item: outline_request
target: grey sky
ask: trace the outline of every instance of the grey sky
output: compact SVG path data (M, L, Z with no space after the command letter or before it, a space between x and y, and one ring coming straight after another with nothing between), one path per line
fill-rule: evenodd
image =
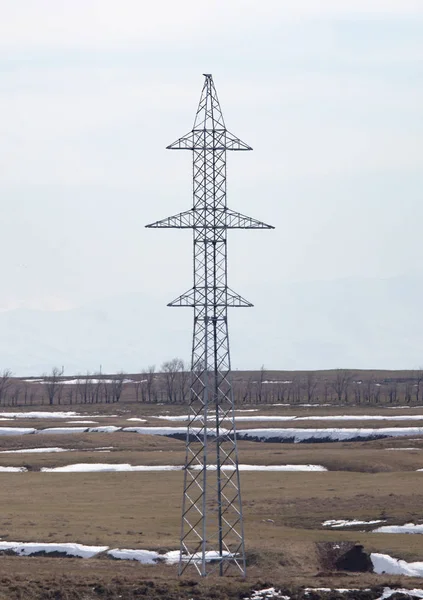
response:
M254 291L259 283L277 290L288 282L349 278L384 278L407 274L422 274L423 167L423 3L419 0L217 0L213 2L117 0L0 0L0 66L2 70L0 137L0 183L2 214L1 249L3 282L0 310L23 308L58 310L95 302L115 294L144 292L158 301L150 320L163 315L166 303L191 286L190 233L144 230L146 223L189 208L191 201L191 160L188 154L165 151L164 147L191 128L205 72L213 73L228 128L254 147L254 152L229 156L228 205L276 226L275 232L232 232L229 249L231 287L254 302ZM253 310L267 313L262 304Z

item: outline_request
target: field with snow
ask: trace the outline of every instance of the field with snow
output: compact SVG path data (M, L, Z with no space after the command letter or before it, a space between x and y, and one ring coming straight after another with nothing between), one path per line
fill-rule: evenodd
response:
M389 590L423 587L423 407L389 409L381 407L295 407L277 405L236 410L248 561L248 578L244 583L233 577L223 581L211 580L223 598L251 598L358 598L356 588L363 589L363 600L389 597ZM129 598L142 579L147 598L210 599L211 583L189 580L183 585L176 576L175 559L179 536L186 408L133 404L88 406L74 411L3 410L0 416L0 573L10 578L10 586L18 591L21 582L34 582L34 598L43 598L39 589L46 582L59 591L70 577L74 584L74 598ZM372 559L374 573L337 572L334 586L335 558L358 542Z

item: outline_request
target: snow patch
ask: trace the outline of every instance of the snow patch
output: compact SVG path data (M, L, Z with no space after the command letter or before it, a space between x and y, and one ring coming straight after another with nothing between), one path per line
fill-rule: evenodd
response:
M306 464L302 465L301 464L297 465L290 464L282 465L249 465L239 464L239 471L306 471L321 472L329 470L321 465ZM234 470L236 467L228 466L223 466L221 470ZM216 469L216 465L210 465L211 469Z
M139 471L149 472L178 471L185 469L182 465L138 465L134 466L126 463L115 464L99 463L77 463L75 464L50 468L45 467L40 470L44 472L141 472ZM247 465L239 464L239 471L270 471L274 472L283 471L309 471L318 472L327 471L326 468L320 465ZM231 465L225 465L220 468L226 471L231 471L236 468ZM202 465L195 465L190 468L193 470L202 470ZM207 470L214 471L217 469L216 465L208 465ZM104 453L109 450L103 450Z
M0 473L7 472L25 472L28 470L24 467L6 467L0 466Z
M75 451L72 449L68 449L57 447L48 447L46 448L27 448L23 449L11 450L0 451L0 454L5 453L9 454L10 453L41 453L58 452Z
M296 420L301 421L315 421L319 420L328 421L352 421L356 420L361 421L379 420L396 421L406 420L409 421L415 420L418 421L423 420L423 415L391 415L389 416L383 415L322 415L324 416L314 416L296 417Z
M90 433L113 433L121 430L121 427L111 426L101 426L97 427L92 427L88 429L89 434Z
M144 466L146 465L134 466L122 463L120 464L92 463L79 463L75 464L50 468L45 467L40 469L43 472L76 472L74 473L83 472L121 472L142 471L153 472L177 470L181 470L182 466L164 466L160 465L154 466Z
M37 430L33 430L34 433L43 434L66 434L81 433L88 432L90 428L84 427L58 427L56 428L49 428Z
M140 422L144 422L148 421L146 419L133 417L134 418L128 418L127 421L130 421L135 422L133 421Z
M161 435L165 436L180 435L186 435L187 431L187 427L126 427L121 429L124 432L129 432L148 435ZM191 428L192 433L199 433L200 429ZM422 432L423 435L423 429Z
M282 441L292 441L296 443L318 441L345 441L357 439L375 439L389 437L398 437L410 435L423 435L423 428L411 427L397 427L395 428L327 428L323 429L305 428L293 428L279 429L275 428L263 429L255 429L239 430L237 433L237 439L261 441L271 440Z
M280 590L277 590L273 587L261 590L253 591L252 595L244 598L243 600L258 600L269 599L286 600L290 600L290 597L283 595Z
M405 575L408 576L423 577L423 562L413 562L409 563L403 560L394 558L388 555L377 553L371 553L370 557L372 562L375 573L380 574Z
M377 520L365 521L353 519L354 520L327 520L322 523L322 526L336 528L348 527L352 526L376 524L381 523L386 521L382 520Z
M394 589L388 588L384 588L383 595L375 600L386 600L390 598L396 594L403 594L407 597L413 596L419 598L423 598L423 589L412 589L398 588Z
M90 558L102 552L108 551L108 546L87 546L75 543L62 543L58 544L54 543L34 543L6 542L0 541L0 550L11 550L17 554L23 556L30 556L41 552L50 553L58 552L70 556L85 558Z
M37 430L33 428L20 428L4 427L0 427L0 435L21 435L32 434L37 432Z
M80 416L76 412L72 411L65 411L67 412L60 411L56 412L50 411L32 411L28 412L4 412L0 413L0 417L16 418L39 419L58 419L76 417Z
M409 451L420 450L420 448L414 447L394 447L390 448L386 448L386 450L402 450Z
M413 534L423 534L423 525L417 525L412 523L408 523L401 526L383 526L373 530L373 533L392 533Z
M157 552L153 551L143 550L119 549L112 549L107 552L107 555L115 559L128 560L135 560L143 564L151 565L156 564L160 556Z
M97 424L98 422L99 421L83 420L76 420L74 421L67 421L68 425L69 423L76 424Z

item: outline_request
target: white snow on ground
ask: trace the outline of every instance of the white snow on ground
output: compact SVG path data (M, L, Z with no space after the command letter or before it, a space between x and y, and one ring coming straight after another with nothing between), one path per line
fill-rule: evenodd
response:
M151 565L156 564L160 557L159 553L154 551L142 550L120 549L112 549L107 552L108 555L116 559L131 560L135 560L143 564Z
M250 429L238 430L237 439L265 441L271 439L278 441L310 442L314 440L345 441L356 439L370 439L390 437L400 437L414 435L423 435L423 428L411 427L397 427L393 428L292 428L288 429L270 428ZM180 436L185 436L187 431L186 427L128 427L122 428L114 426L100 426L98 427L56 427L43 429L25 428L0 427L0 435L47 434L102 433L113 433L118 431L129 432L147 435ZM212 436L216 434L215 428L209 426L207 435ZM191 434L202 432L200 428L191 428ZM221 428L221 434L229 433L228 430Z
M327 471L327 469L320 465L314 465L310 464L306 465L289 465L291 464L283 465L251 465L239 464L239 471L309 471L318 472ZM223 466L221 470L234 470L234 467L227 465L229 466ZM212 470L216 470L216 465L209 465L208 469ZM199 465L193 468L198 469L202 468Z
M407 596L407 597L414 596L418 598L423 598L423 589L412 589L398 588L394 589L388 588L384 588L383 595L375 600L386 600L390 598L396 594L403 594Z
M180 465L133 465L122 463L118 464L96 463L79 463L59 467L49 468L42 468L41 472L130 472L134 471L155 472L182 470L185 468ZM256 465L246 465L240 464L239 471L309 471L318 472L327 471L327 469L319 465L272 465L268 466ZM222 466L222 470L234 470L234 466ZM208 465L207 469L212 471L217 469L216 465ZM198 471L203 467L196 465L191 468Z
M341 593L345 593L359 591L363 591L367 592L370 591L370 588L363 588L365 589L359 588L326 588L320 587L322 588L305 588L304 590L307 594L313 592L319 591L320 592L325 592L327 593L335 591Z
M423 434L423 428L411 427L397 427L395 428L328 428L324 429L304 428L279 429L275 428L261 429L238 430L237 435L238 439L264 441L268 439L278 438L280 440L289 440L293 438L294 443L316 440L341 441L346 441L358 438L395 437Z
M127 421L130 421L135 422L133 421L140 422L146 422L147 420L142 418L138 418L134 417L135 418L128 418Z
M423 421L423 415L396 415L392 416L378 415L340 415L306 416L302 417L293 415L288 416L272 415L255 415L251 416L237 415L234 420L241 422L261 422L294 421L378 421L382 420L393 421L399 421L403 420L412 421ZM179 415L175 416L167 415L155 415L150 418L181 422L189 421L189 415ZM128 421L133 421L139 419L128 419ZM197 421L203 417L197 417ZM213 420L212 416L209 420Z
M33 428L20 428L4 427L0 427L0 435L20 435L31 434L36 433L37 430Z
M81 433L89 431L89 428L85 427L59 427L57 428L49 428L37 430L33 430L32 433L45 434L66 434ZM1 433L1 427L0 429L0 435Z
M373 564L374 572L378 574L384 574L401 575L423 577L423 562L415 562L409 563L403 560L394 558L388 555L377 553L371 553L370 557Z
M127 432L150 435L165 435L179 434L186 435L187 431L187 427L126 427L121 430ZM197 433L201 430L192 428L192 433ZM423 435L423 429L422 432Z
M335 528L339 528L360 525L365 525L376 524L384 522L384 520L379 520L363 521L354 519L352 520L329 520L322 522L322 526Z
M401 450L410 451L421 450L420 448L414 447L394 447L390 448L386 448L386 450Z
M0 466L0 473L7 472L25 472L28 470L24 467L6 467Z
M63 419L86 418L93 418L97 419L102 418L115 418L119 415L88 415L79 413L72 411L30 411L28 412L1 412L0 415L1 420L18 419L20 418L25 419Z
M91 433L113 433L122 429L120 427L112 426L99 426L97 427L62 427L41 429L37 430L33 430L33 432L41 434L65 434L82 433L86 432ZM0 435L2 429L0 427Z
M9 418L0 418L0 421L12 421L15 419Z
M234 413L235 412L258 412L259 409L255 408L257 409L235 409Z
M423 415L396 415L392 416L378 415L329 415L325 416L314 416L296 417L296 421L311 421L315 420L332 421L339 421L343 420L348 421L361 420L359 421L375 420L379 420L398 421L405 420L410 421L414 420L419 421L423 420Z
M328 403L319 404L301 403L302 404L298 404L297 406L313 408L317 408L324 407L333 406L332 404Z
M87 432L94 433L113 433L121 430L121 427L111 426L101 426L97 427L90 427Z
M253 422L260 421L289 421L297 419L295 416L240 416L235 416L235 421L249 421ZM150 418L172 421L179 422L184 422L188 421L190 417L187 415L170 416L164 415L157 415ZM195 418L191 418L191 420L200 420L202 419L201 415ZM207 420L214 421L215 417L211 417ZM230 420L231 416L230 415L224 420ZM130 420L135 420L133 419L127 419Z
M236 416L235 419L236 421L251 422L257 422L261 421L262 422L271 421L275 422L280 421L287 421L298 420L298 417L292 416L275 416L268 415L264 416Z
M74 378L76 379L65 380L61 380L59 384L72 385L76 385L95 384L103 383L104 384L111 384L116 382L116 380L108 379L80 379ZM133 383L135 380L128 379L124 379L122 383ZM46 384L50 382L42 380L37 382Z
M154 419L158 419L172 421L179 422L177 421L184 422L190 420L188 415L169 416L167 415L153 415L149 418ZM199 420L203 417L198 416L200 417L194 418L191 420Z
M290 600L290 597L286 596L287 595L282 595L280 589L279 591L272 587L265 589L261 590L253 591L252 595L244 598L243 600L261 600L265 599L286 600Z
M85 558L90 558L102 552L108 551L108 546L87 546L75 543L36 543L6 542L0 541L0 550L11 550L20 555L25 556L29 556L41 552L49 553L56 552L64 553L70 556Z
M85 420L76 420L72 421L68 421L65 423L69 424L71 423L74 424L97 424L98 422L99 421Z
M58 419L75 417L82 416L73 411L62 412L40 411L31 411L29 412L4 412L0 413L0 417L17 418L40 419Z
M5 453L41 453L58 452L75 451L72 449L68 449L57 447L49 447L45 448L32 448L26 449L10 450L6 450L0 451L0 454Z
M412 523L408 523L401 526L383 526L376 529L371 532L375 533L391 533L414 534L423 534L423 525L417 525Z
M141 471L147 471L151 472L158 471L182 470L182 466L170 466L166 465L148 466L143 465L135 466L123 463L119 464L95 463L79 463L75 464L51 468L42 468L41 472L118 472Z
M127 560L135 560L145 564L157 564L159 561L163 561L168 564L174 564L178 563L180 554L179 550L170 551L164 554L160 554L154 551L144 550L120 549L112 549L107 552L108 555L113 556L113 558ZM214 551L208 551L206 554L206 561L209 561L219 559L219 553ZM194 562L201 561L201 554L196 554L192 560ZM223 556L232 556L229 552L223 550ZM187 558L183 556L183 561Z

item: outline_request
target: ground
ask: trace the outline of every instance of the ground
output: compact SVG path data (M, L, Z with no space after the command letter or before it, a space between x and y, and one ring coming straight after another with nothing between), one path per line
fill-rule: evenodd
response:
M281 589L292 599L314 597L302 588L372 588L360 597L372 599L380 597L383 586L417 588L423 587L421 579L401 576L336 572L327 560L329 548L349 542L362 544L366 552L379 552L409 561L421 561L423 557L423 535L372 533L373 525L334 530L321 525L327 519L383 520L385 525L423 522L423 471L423 434L414 439L393 438L363 442L313 444L239 443L240 463L257 465L318 464L327 468L328 472L242 472L242 487L249 575L245 581L236 576L199 581L193 572L179 580L175 566L145 566L135 562L112 560L106 557L88 559L68 558L0 556L0 599L30 599L159 598L173 599L250 598L253 590L271 587ZM182 465L184 458L184 442L175 439L131 433L117 432L56 435L0 435L0 450L48 447L68 448L73 452L49 453L0 453L0 466L26 466L28 473L0 473L0 539L4 541L68 542L124 548L138 548L163 551L178 548L183 473L176 471L104 473L62 473L40 472L40 468L79 463L129 463L133 465ZM382 407L298 407L266 406L249 415L276 416L298 414L302 416L363 415L363 419L353 422L319 421L318 427L386 427L384 420L367 422L365 416L423 415L423 407L389 410ZM127 418L147 418L146 425L173 425L157 418L160 413L184 414L187 408L131 404L85 407L80 410L104 425L129 426ZM0 423L0 427L63 427L68 419L17 419ZM292 427L296 424L270 421L265 423L241 423L242 427ZM421 420L389 421L389 427L418 427L423 424ZM316 423L304 421L295 426L315 427ZM350 598L360 598L359 592L351 592ZM332 597L349 597L334 591ZM315 596L331 597L317 591Z

